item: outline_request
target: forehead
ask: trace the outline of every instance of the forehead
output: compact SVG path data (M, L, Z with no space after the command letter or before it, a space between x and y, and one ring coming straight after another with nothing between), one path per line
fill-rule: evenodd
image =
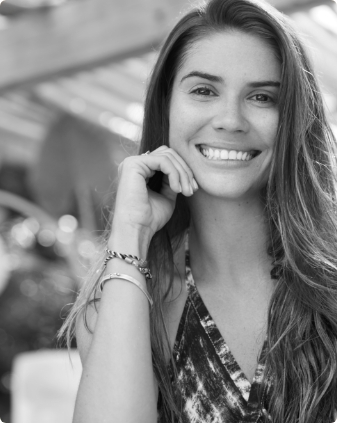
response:
M272 47L264 40L257 36L234 30L229 30L218 33L212 34L194 42L189 48L177 73L177 79L179 79L179 75L195 70L201 70L205 72L222 76L233 74L241 77L245 76L250 79L265 79L276 78L280 79L281 75L281 66Z

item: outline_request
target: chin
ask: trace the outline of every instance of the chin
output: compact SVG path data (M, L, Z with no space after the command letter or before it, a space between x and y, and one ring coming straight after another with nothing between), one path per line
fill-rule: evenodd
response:
M250 199L253 197L259 198L260 194L259 192L253 192L249 190L232 190L234 191L219 189L220 190L212 189L202 189L202 188L198 191L202 192L209 197L211 197L223 200L234 201L242 201L249 198ZM196 192L195 195L197 194Z

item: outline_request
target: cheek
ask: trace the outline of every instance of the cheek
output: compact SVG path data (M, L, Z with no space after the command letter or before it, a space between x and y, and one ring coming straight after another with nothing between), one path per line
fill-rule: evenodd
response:
M179 108L175 107L173 112L170 113L169 118L169 144L171 148L181 145L184 139L188 136L189 128L189 123L185 113Z
M261 137L265 144L269 147L273 147L276 139L278 128L278 123L279 119L278 112L276 112L266 117L260 121L259 127L259 131L261 135Z

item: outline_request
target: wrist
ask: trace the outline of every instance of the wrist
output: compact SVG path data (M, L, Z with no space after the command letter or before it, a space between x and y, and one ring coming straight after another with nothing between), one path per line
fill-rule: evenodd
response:
M123 223L119 221L117 222L113 222L112 227L111 233L107 245L110 250L118 252L124 254L129 254L137 256L142 259L146 260L148 250L153 234L151 234L150 228L146 228L144 227L131 225L128 223Z

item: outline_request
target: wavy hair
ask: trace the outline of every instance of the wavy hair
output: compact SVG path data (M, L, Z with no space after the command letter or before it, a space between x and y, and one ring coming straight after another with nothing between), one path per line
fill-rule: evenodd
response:
M265 359L266 370L264 384L271 378L272 387L268 410L274 423L326 423L333 420L333 410L337 408L337 252L336 183L335 177L336 165L335 140L327 121L319 89L309 60L300 40L287 20L282 14L266 4L248 0L212 0L187 13L172 30L162 47L150 80L145 105L145 114L140 153L168 144L170 95L174 78L193 44L204 37L229 30L241 31L260 38L271 46L280 63L282 72L279 102L279 125L270 175L265 191L266 213L271 229L270 241L266 249L273 259L272 277L278 280L270 304L268 318L268 350ZM152 239L147 256L155 277L148 287L155 304L151 313L151 337L154 369L162 398L163 421L175 421L179 416L165 354L171 354L164 318L163 310L172 288L174 269L173 257L189 225L189 210L182 196L178 195L175 210L170 220ZM102 259L93 271L72 309L60 333L67 333L68 342L73 334L76 318L81 314L85 317L88 306L93 302L98 278L97 269L101 269ZM149 182L150 189L159 191L163 174L157 173Z

